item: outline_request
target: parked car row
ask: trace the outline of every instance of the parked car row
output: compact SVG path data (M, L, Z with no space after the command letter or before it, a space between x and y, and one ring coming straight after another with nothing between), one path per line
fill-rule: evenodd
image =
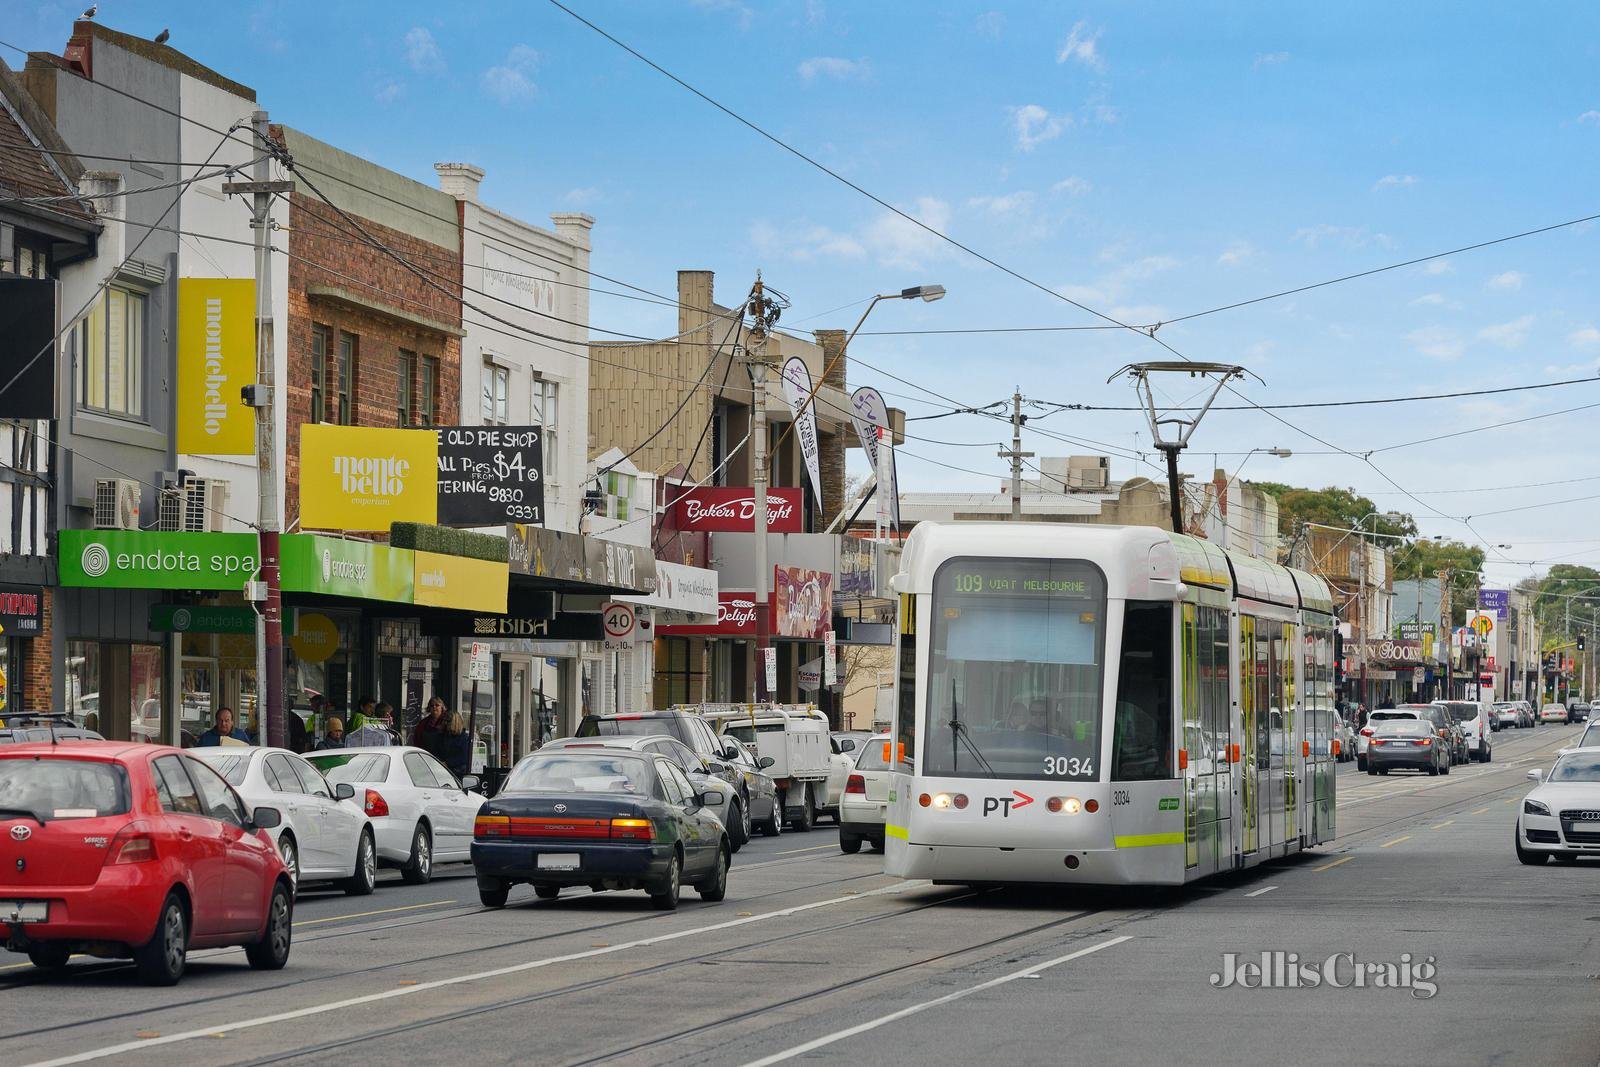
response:
M1530 728L1537 725L1537 717L1531 704L1524 700L1498 702L1493 705L1497 728Z
M1491 734L1495 728L1487 706L1475 701L1437 701L1429 704L1408 704L1372 711L1357 737L1358 768L1376 776L1402 766L1437 774L1448 774L1453 766L1473 761L1488 762L1493 758ZM1426 736L1411 729L1400 730L1390 729L1391 723L1423 723Z

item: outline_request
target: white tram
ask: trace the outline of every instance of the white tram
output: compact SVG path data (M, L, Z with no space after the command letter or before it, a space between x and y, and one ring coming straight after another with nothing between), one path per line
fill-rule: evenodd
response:
M893 875L945 883L1178 884L1297 851L1334 838L1336 745L1332 732L1335 621L1330 590L1320 578L1149 527L1027 524L922 524L909 536L894 587L901 598L893 779L884 868Z

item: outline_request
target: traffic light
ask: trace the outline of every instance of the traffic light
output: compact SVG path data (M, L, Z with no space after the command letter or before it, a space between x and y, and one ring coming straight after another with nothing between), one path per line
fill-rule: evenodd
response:
M1585 635L1581 633L1576 636L1576 646L1578 651L1585 651Z

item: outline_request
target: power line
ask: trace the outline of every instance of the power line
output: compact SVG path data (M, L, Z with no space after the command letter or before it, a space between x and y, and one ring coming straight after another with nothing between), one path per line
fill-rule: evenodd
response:
M1213 405L1210 410L1259 410L1263 411L1379 405L1504 394L1599 382L1600 375L1582 378L1537 384L1408 396L1349 400L1271 404ZM1097 405L1038 401L1060 411L1143 411L1140 406ZM1192 410L1186 407L1179 406L1169 409L1173 411Z

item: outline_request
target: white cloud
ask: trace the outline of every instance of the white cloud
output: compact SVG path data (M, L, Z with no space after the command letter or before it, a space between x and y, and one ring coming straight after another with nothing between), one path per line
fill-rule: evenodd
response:
M1259 253L1255 247L1246 241L1234 241L1218 257L1217 261L1219 265L1232 267L1241 266L1254 259Z
M1058 64L1073 60L1097 71L1104 70L1104 61L1098 50L1099 30L1091 30L1086 21L1079 21L1072 28L1067 38L1058 49L1056 60Z
M820 226L804 225L782 231L765 221L752 225L749 237L758 254L769 257L782 256L801 262L809 262L821 259L861 259L867 252L855 237Z
M1071 123L1071 116L1053 115L1039 104L1030 104L1011 109L1018 146L1023 152L1031 152L1037 145L1056 139Z
M826 22L827 18L826 8L822 0L806 0L805 9L805 15L807 24L814 27L819 26Z
M537 94L537 87L531 77L540 57L537 51L528 46L519 44L513 47L502 64L491 67L485 71L481 79L484 91L504 105L509 106L525 102Z
M1575 347L1589 347L1600 346L1600 330L1591 325L1577 329L1568 335L1568 342Z
M1108 312L1111 316L1128 325L1139 326L1161 322L1169 317L1167 309L1163 306L1150 304L1137 304L1135 305L1114 305Z
M1503 291L1519 291L1525 279L1524 275L1516 271L1506 271L1490 278L1486 283L1486 288Z
M1244 355L1247 363L1259 363L1267 361L1276 347L1276 343L1269 340L1260 340L1249 345L1245 350Z
M1033 207L1036 200L1035 193L1024 190L1000 196L983 196L971 198L967 202L968 207L996 216L1014 216L1028 212Z
M1069 284L1056 287L1058 292L1069 299L1095 308L1123 301L1122 307L1114 308L1110 313L1124 321L1143 323L1159 321L1167 316L1164 309L1149 305L1131 305L1125 302L1135 295L1136 284L1181 266L1181 262L1172 255L1159 254L1139 257L1114 267L1099 278L1088 284ZM1101 250L1100 261L1108 262L1121 257L1125 252L1120 245Z
M378 88L374 95L376 102L384 107L392 104L404 96L406 88L404 83L394 79L386 79Z
M1519 347L1525 342L1528 332L1535 320L1531 313L1505 323L1488 326L1478 331L1478 338L1508 349Z
M689 0L693 6L711 15L731 14L736 17L741 31L749 31L755 14L753 10L737 0Z
M1418 297L1409 302L1411 306L1419 306L1438 307L1452 310L1461 310L1461 305L1457 302L1446 298L1443 294L1436 292L1431 292Z
M1436 259L1430 261L1423 266L1423 273L1432 276L1436 276L1453 273L1453 266L1448 259Z
M1280 65L1289 61L1290 53L1286 51L1277 51L1268 53L1259 53L1255 56L1253 67L1257 69L1270 66Z
M1437 326L1416 329L1407 334L1407 339L1419 353L1439 361L1452 361L1459 358L1465 350L1465 344L1453 330Z
M866 228L863 242L882 265L915 269L945 255L949 246L941 239L897 215L885 212ZM912 208L901 208L926 225L942 233L947 233L951 217L949 204L934 197L920 197Z
M801 62L796 69L805 82L809 83L820 75L838 80L858 80L867 77L870 72L869 64L865 59L857 60L835 57L812 57Z
M414 27L405 34L404 41L407 61L413 70L424 73L436 73L443 70L445 66L442 55L434 38L430 31L422 27Z
M979 34L992 40L998 40L1004 31L1006 20L1005 15L998 11L986 11L975 19L975 28Z
M1411 186L1417 184L1419 180L1415 175L1401 175L1389 174L1381 178L1375 183L1374 188L1379 189Z
M1394 241L1389 235L1382 233L1372 233L1365 227L1350 227L1327 224L1320 224L1315 226L1300 228L1294 235L1294 239L1313 249L1326 242L1337 242L1349 248L1361 248L1373 245L1385 248L1393 247Z
M1092 184L1087 180L1078 176L1070 176L1053 184L1050 192L1074 196L1083 196L1092 190Z
M1596 125L1600 125L1600 110L1596 110L1590 109L1579 116L1578 122L1586 124Z
M564 195L563 199L568 205L582 207L590 205L602 199L601 191L595 187L590 186L571 189Z

